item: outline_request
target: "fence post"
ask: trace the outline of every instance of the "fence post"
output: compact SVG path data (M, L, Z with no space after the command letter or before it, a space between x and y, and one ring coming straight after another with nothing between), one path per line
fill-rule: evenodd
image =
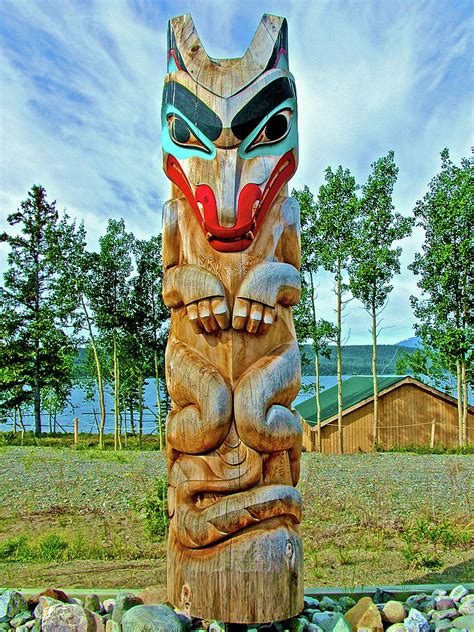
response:
M79 420L76 416L73 421L74 425L74 444L76 445L78 444L79 424Z
M436 421L434 418L432 421L431 431L430 446L431 449L434 449L435 443L436 422Z

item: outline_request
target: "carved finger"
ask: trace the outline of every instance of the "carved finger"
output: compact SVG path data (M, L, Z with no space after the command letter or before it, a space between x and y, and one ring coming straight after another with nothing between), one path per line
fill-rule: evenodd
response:
M257 333L260 324L262 320L263 315L264 307L261 303L253 302L250 308L249 318L247 324L247 331L252 334Z
M200 334L203 333L204 329L201 323L199 316L198 307L197 303L194 302L187 305L187 312L189 320L193 329L196 334Z
M218 326L211 309L211 302L209 299L205 299L198 302L198 307L199 317L203 326L208 333L212 333L218 330Z
M269 306L265 306L263 311L263 315L259 331L260 334L265 334L273 323L275 319L275 309Z
M250 307L250 300L244 299L237 297L234 304L233 319L233 327L238 330L245 328L246 325Z
M220 328L223 330L228 328L230 324L230 316L228 306L225 297L219 297L211 299L211 308L215 318Z

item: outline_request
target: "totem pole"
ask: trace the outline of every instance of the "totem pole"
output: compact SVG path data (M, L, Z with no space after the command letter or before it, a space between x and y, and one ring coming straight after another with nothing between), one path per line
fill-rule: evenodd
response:
M205 52L190 15L170 19L168 37L168 71L163 92L162 127L164 170L172 183L171 196L163 211L164 300L171 309L171 327L166 356L166 377L172 405L167 421L170 531L168 549L168 599L176 606L190 609L191 615L234 623L260 623L292 617L303 609L302 548L300 534L301 497L295 488L299 475L301 448L300 415L290 407L300 388L300 359L291 312L300 295L299 265L300 261L299 211L296 201L287 196L287 183L296 171L298 138L295 82L288 68L287 20L265 14L245 55L237 59L211 59Z

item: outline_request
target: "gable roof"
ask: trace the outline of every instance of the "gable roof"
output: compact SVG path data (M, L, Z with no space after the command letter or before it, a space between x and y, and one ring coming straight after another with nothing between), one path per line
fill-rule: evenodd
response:
M373 396L373 380L372 376L353 376L343 381L342 386L342 390L343 400L342 404L343 411ZM321 422L337 414L337 385L324 390L320 394L321 417ZM317 397L313 396L308 399L295 406L296 410L300 413L301 417L310 425L315 425L317 417L316 398ZM379 393L384 390L406 379L406 375L398 375L396 376L379 376L377 380Z

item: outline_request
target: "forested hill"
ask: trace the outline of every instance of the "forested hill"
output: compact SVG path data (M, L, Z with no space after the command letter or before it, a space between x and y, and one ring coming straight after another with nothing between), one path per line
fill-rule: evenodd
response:
M372 372L372 345L347 345L342 350L342 373L345 375L370 375ZM397 358L403 356L405 353L412 354L415 349L396 345L378 345L378 358L377 362L379 375L390 374L395 374ZM302 360L302 369L303 375L314 375L314 352L311 345L300 345ZM336 375L337 371L336 361L336 346L330 346L331 355L330 358L320 357L320 375Z

